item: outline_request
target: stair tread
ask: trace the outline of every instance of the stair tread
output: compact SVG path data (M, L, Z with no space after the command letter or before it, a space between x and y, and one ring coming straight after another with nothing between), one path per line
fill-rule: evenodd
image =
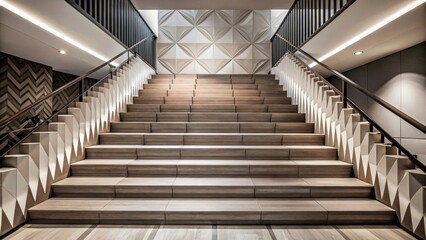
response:
M354 187L360 187L371 188L372 185L355 178L274 178L230 177L70 177L53 184L54 188L64 186L124 186L128 185L133 186L227 186L250 187L268 186L273 187L284 187L288 186L299 187L343 187L347 188Z
M251 145L94 145L85 148L88 149L116 149L133 148L137 149L140 148L169 149L228 149L314 149L336 149L335 147L319 145L307 145L303 146L295 145L294 146L290 145L283 146L279 145L265 145L261 146Z
M310 133L127 133L113 132L109 132L107 133L102 133L98 135L102 136L115 135L121 136L119 135L125 135L134 136L143 135L164 136L162 135L169 136L182 136L180 135L187 136L223 136L221 135L228 136L239 135L246 136L265 136L263 135L270 136L324 136L324 134Z
M73 163L72 166L93 165L295 165L310 166L308 165L317 166L319 165L324 166L353 166L351 164L336 160L210 160L206 159L194 160L180 160L160 159L152 160L120 159L110 159L89 159Z
M375 200L367 199L255 199L251 198L245 199L211 199L207 198L197 199L149 199L117 199L109 198L105 199L93 198L51 198L29 209L30 213L37 211L50 211L54 212L67 211L92 211L101 212L113 210L130 211L155 211L178 212L244 212L248 211L263 212L336 212L344 213L345 212L370 212L394 214L394 210ZM85 204L82 204L83 200Z

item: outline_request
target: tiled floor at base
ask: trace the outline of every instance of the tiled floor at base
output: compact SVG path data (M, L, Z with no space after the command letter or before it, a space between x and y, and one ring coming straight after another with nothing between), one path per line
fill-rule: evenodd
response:
M108 240L122 240L126 239L137 240L317 240L321 239L332 240L395 240L416 239L403 230L395 226L226 226L218 225L190 226L176 225L178 226L164 225L74 225L33 224L27 224L6 237L5 239L22 240L85 240L91 239Z

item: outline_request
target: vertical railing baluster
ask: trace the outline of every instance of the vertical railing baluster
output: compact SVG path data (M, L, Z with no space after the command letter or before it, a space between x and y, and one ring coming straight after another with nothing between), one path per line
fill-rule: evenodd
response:
M334 0L333 3L333 15L336 14L337 10L337 0Z
M342 91L343 108L347 108L347 85L346 81L342 80Z

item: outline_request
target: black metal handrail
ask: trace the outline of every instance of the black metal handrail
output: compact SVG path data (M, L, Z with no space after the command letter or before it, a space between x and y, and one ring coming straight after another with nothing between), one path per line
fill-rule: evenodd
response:
M426 134L426 126L420 122L398 109L381 98L377 96L345 76L339 72L333 69L327 65L319 61L308 53L293 44L289 41L278 34L276 34L277 37L288 44L293 48L307 57L322 67L329 71L342 80L342 91L341 91L335 87L325 79L323 77L322 79L325 83L333 88L333 90L342 96L343 103L343 107L346 108L348 102L357 111L380 132L394 145L403 153L418 167L423 171L426 172L426 166L421 162L388 133L376 122L373 120L363 111L347 97L347 84L349 84L356 89L360 91L376 102L404 120L411 125L422 132ZM295 55L293 54L304 66L314 72L317 76L321 76L313 70L311 68ZM277 62L279 63L284 57L284 56Z
M115 60L125 54L128 53L127 61L124 62L114 70L110 71L104 78L102 78L86 90L82 89L82 92L75 98L70 101L66 104L60 109L54 113L42 122L37 124L33 127L22 129L20 130L27 130L31 129L30 133L40 126L44 123L50 120L55 116L63 109L67 106L72 102L77 101L85 93L90 89L99 84L103 80L110 75L117 69L123 65L124 63L129 62L130 56L130 51L147 40L154 36L148 36L115 56L106 62L91 70L75 78L66 84L52 92L40 98L28 106L22 109L18 112L0 122L0 129L6 128L5 127L20 116L29 111L35 108L43 103L47 100L61 93L66 90L70 87L83 82L87 77L110 64ZM2 151L1 157L2 157L15 146L23 140L21 139L6 151ZM16 132L18 130L12 130ZM148 63L146 64L151 67Z

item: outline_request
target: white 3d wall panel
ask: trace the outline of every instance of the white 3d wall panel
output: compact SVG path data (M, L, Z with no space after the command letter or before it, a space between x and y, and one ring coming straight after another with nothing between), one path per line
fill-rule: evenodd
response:
M271 68L271 45L270 38L286 14L287 10L241 10L160 10L159 15L159 35L157 41L157 73L193 73L202 74L206 73L231 74L267 74Z

